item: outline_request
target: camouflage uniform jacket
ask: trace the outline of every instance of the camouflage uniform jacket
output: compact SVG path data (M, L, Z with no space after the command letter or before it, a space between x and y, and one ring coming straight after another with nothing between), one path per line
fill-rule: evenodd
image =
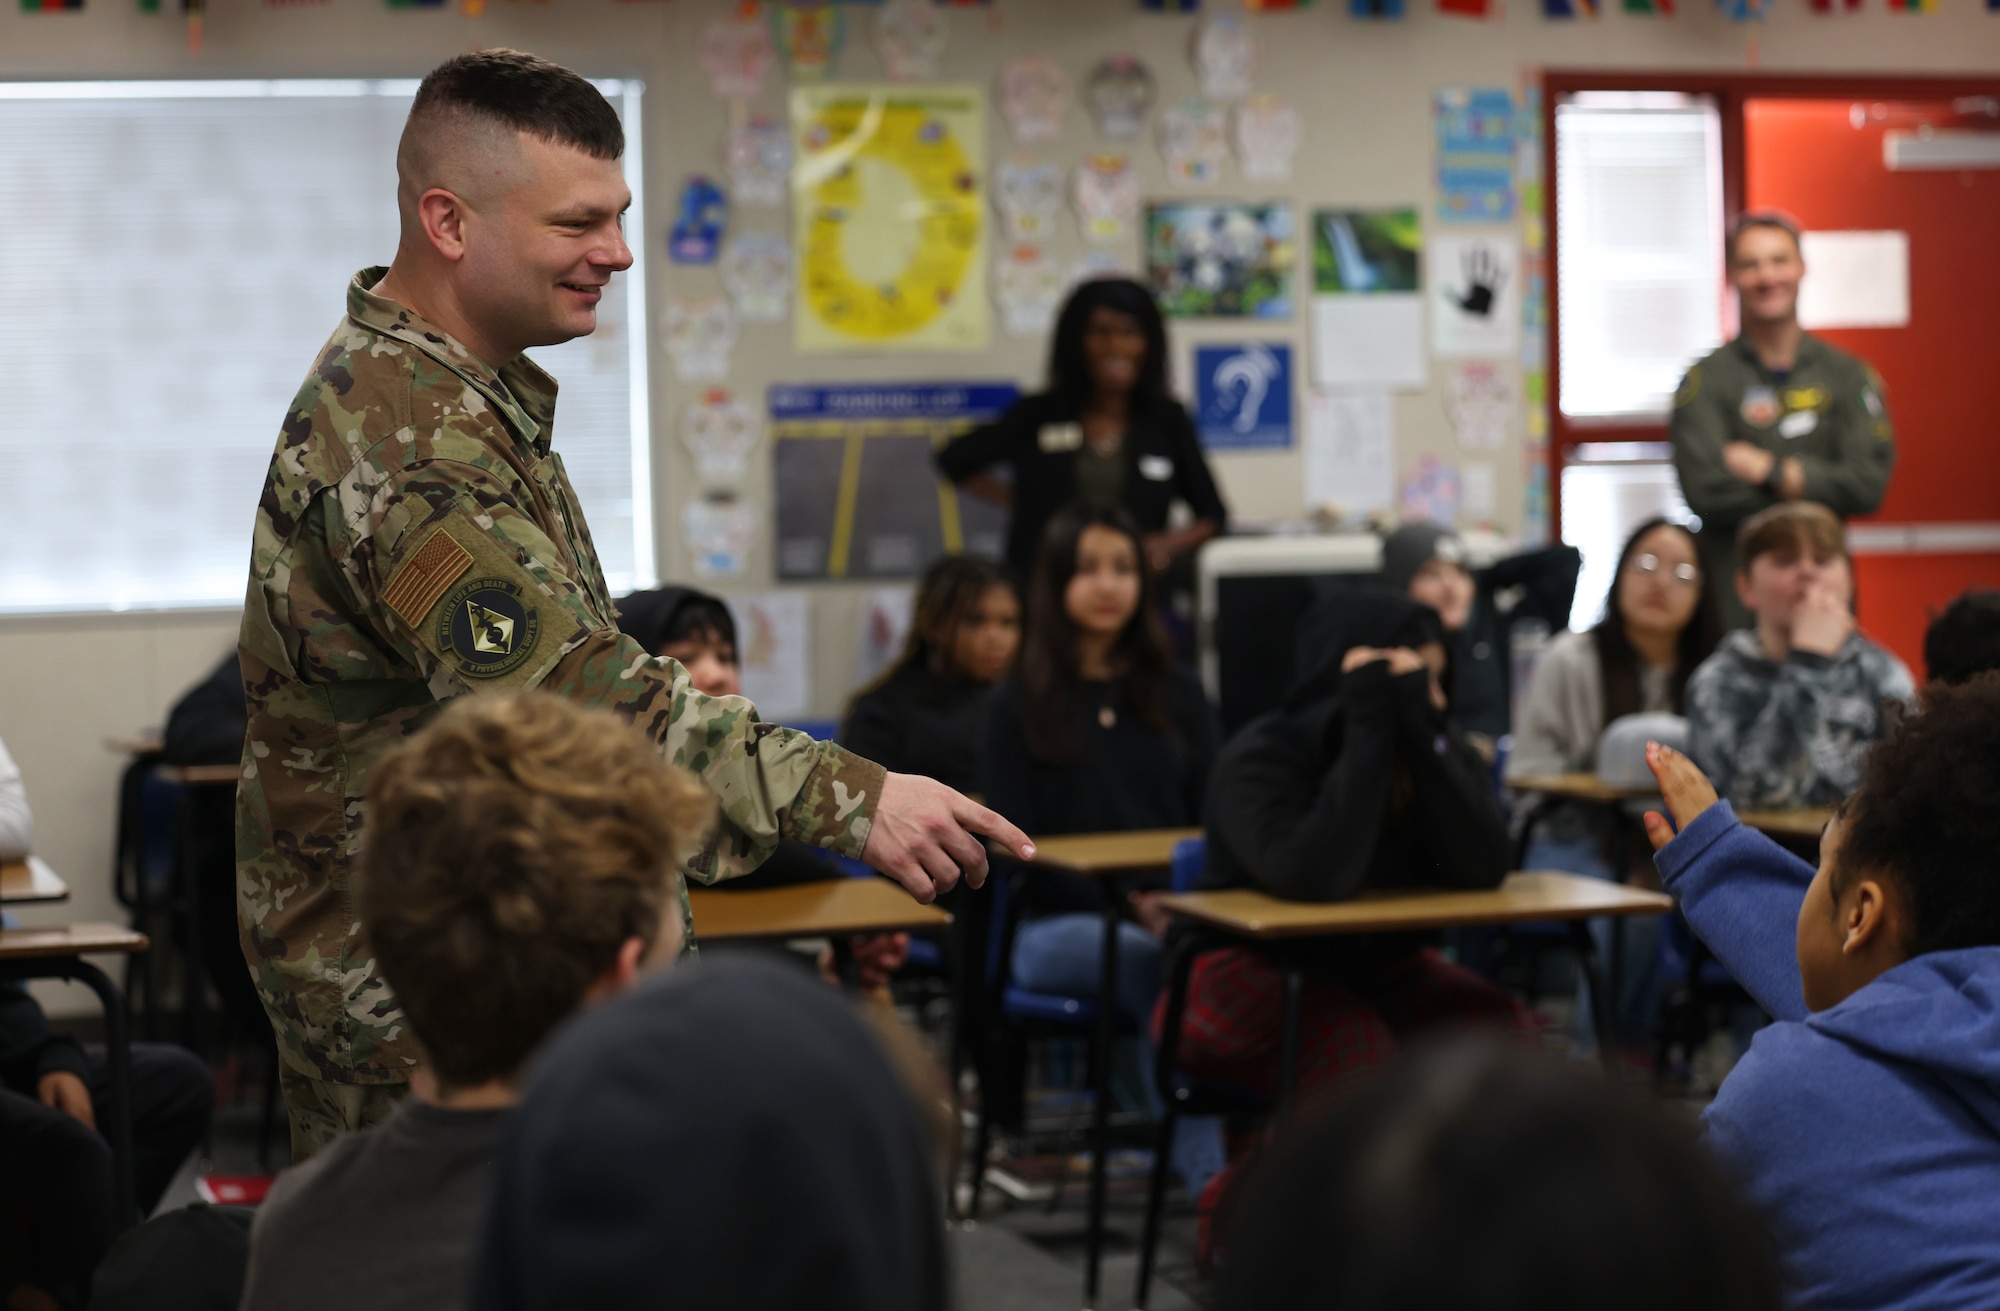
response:
M357 924L348 879L360 841L364 792L373 764L457 694L534 686L623 715L719 793L724 823L684 872L706 883L749 871L785 837L859 856L879 797L883 769L805 734L760 722L748 701L698 694L679 663L655 658L622 634L576 498L550 442L556 383L526 358L495 372L449 336L371 290L386 270L365 269L349 288L348 310L301 388L284 423L258 509L240 649L249 713L237 818L238 901L244 948L288 1062L304 1074L338 1083L406 1081L416 1050Z
M1702 523L1697 538L1705 574L1729 628L1747 626L1752 620L1735 593L1736 533L1743 521L1778 501L1773 491L1745 483L1726 468L1722 452L1726 443L1739 440L1799 461L1804 481L1803 499L1820 503L1842 518L1874 511L1882 500L1895 460L1892 430L1878 375L1858 359L1806 333L1799 342L1793 368L1781 375L1766 369L1745 337L1725 344L1691 367L1678 388L1670 428L1676 468L1684 498Z
M1911 675L1897 658L1859 633L1851 634L1834 657L1794 650L1781 662L1770 659L1753 630L1732 631L1691 677L1686 690L1691 757L1708 775L1719 793L1738 807L1778 809L1834 805L1856 788L1867 749L1888 730L1891 703L1908 703L1915 694Z

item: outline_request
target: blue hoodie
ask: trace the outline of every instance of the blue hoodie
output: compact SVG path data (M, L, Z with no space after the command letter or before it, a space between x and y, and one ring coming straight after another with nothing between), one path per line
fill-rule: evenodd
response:
M1796 954L1796 923L1813 868L1740 822L1725 801L1698 816L1655 860L1693 929L1777 1023L1761 1030L1703 1117L1707 1140L1717 1157L1773 1226L1794 1307L1814 1308L2000 1309L2000 946L1928 953L1895 967L1833 1007L1814 1013L1805 1006Z

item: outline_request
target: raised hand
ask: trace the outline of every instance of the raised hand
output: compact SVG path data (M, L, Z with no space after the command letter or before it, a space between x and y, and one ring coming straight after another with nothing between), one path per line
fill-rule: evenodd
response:
M1680 831L1720 799L1706 775L1685 755L1668 747L1649 742L1646 749L1646 760L1659 786L1671 820L1657 812L1647 812L1644 821L1648 837L1656 851L1665 847Z

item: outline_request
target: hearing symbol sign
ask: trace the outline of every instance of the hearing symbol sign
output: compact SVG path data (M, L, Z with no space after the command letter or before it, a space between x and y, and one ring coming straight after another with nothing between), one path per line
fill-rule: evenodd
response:
M1194 350L1199 434L1204 447L1211 449L1289 448L1293 443L1292 351L1288 344L1252 342L1228 345L1201 345Z

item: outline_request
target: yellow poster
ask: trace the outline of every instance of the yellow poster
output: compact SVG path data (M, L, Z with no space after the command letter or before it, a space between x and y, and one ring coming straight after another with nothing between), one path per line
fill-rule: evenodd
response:
M797 290L795 341L800 352L879 350L975 351L988 345L988 312L985 283L984 127L982 94L976 87L826 86L794 88L791 106L796 149L793 186Z

